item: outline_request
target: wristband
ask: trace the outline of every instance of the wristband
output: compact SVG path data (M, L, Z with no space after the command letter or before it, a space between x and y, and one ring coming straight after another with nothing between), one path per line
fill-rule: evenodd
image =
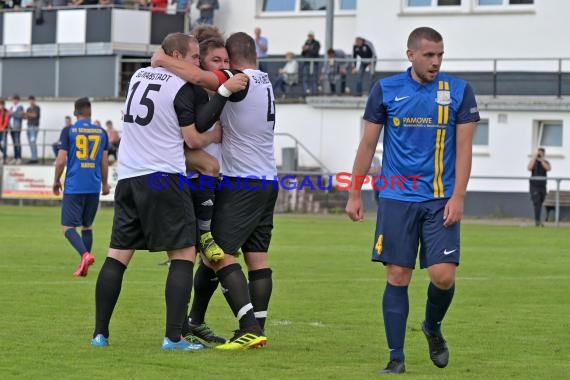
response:
M224 84L221 84L218 88L217 93L226 98L230 97L232 94L232 92L226 88Z

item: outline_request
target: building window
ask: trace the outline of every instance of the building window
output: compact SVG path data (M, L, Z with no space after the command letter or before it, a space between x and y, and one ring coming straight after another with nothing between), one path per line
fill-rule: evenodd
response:
M555 147L561 148L562 146L563 128L562 121L540 121L537 123L536 138L536 146Z
M262 4L262 12L297 12L326 11L328 0L259 0ZM352 11L356 10L357 0L335 0L335 9L343 11Z
M295 6L296 0L264 0L263 5L263 12L284 11L293 11L295 10Z
M356 10L356 4L357 0L340 0L340 9L343 10Z
M478 5L484 6L489 5L496 5L500 6L505 5L516 5L523 4L527 5L530 4L534 4L534 0L478 0Z
M481 119L477 124L475 131L473 143L473 145L480 146L488 146L489 144L489 121L486 119Z
M301 11L313 11L326 10L327 6L327 0L301 0L301 8L300 6Z
M457 6L461 5L461 0L407 0L407 6L410 7L420 7L427 6L425 7L442 6Z

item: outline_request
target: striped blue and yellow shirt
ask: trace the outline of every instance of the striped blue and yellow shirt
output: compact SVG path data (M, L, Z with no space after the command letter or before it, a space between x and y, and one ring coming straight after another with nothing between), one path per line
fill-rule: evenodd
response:
M420 202L434 199L449 198L452 194L455 182L456 132L457 125L480 121L473 88L465 81L444 73L439 73L436 79L426 84L420 84L411 77L411 68L405 72L379 80L372 88L363 118L367 121L384 126L382 176L376 183L381 190L379 195L384 198L415 202Z

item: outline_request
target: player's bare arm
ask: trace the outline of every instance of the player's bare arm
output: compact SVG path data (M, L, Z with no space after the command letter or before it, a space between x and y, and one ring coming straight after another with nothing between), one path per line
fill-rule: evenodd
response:
M383 125L372 123L367 121L365 124L364 133L359 145L353 167L352 172L352 185L349 191L349 196L345 211L351 220L356 221L361 221L364 217L364 213L361 196L361 191L362 181L356 181L356 178L362 178L367 174L376 150L377 144Z
M55 170L54 181L52 190L54 195L58 196L62 190L61 179L67 160L67 150L59 149L55 164Z
M447 203L444 212L444 226L449 226L458 222L462 219L464 210L464 202L467 186L471 172L472 158L472 147L473 137L475 130L476 122L470 123L458 124L456 130L456 166L455 170L456 174L454 191L451 197Z
M213 156L207 152L201 149L191 149L185 146L185 155L186 169L188 173L197 172L201 174L210 176L214 177L218 177L220 173L220 166L218 160Z
M186 145L192 149L197 149L208 145L212 143L219 143L221 140L221 128L215 127L211 132L203 134L198 132L196 128L195 124L180 128L182 132Z
M152 67L156 67L161 66L166 68L180 77L189 82L214 91L219 87L219 81L217 77L214 73L200 69L200 68L192 64L188 64L183 61L167 55L162 48L158 48L151 58L151 63Z
M108 195L110 192L110 188L108 182L108 152L107 150L103 151L103 152L101 164L101 169L102 191L102 195Z
M194 65L167 55L162 48L158 48L153 55L151 59L151 63L153 67L161 66L166 68L178 76L189 82L213 91L217 90L221 83L219 76L212 72L203 70ZM247 84L248 77L244 74L238 74L224 82L225 87L232 93L243 90Z

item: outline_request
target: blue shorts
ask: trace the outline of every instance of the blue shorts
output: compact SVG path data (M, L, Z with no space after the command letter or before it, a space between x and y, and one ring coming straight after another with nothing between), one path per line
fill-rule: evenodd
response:
M372 260L386 264L392 264L409 268L415 268L418 250L420 254L420 268L424 268L441 263L454 263L459 266L460 254L460 223L444 228L443 221L443 212L448 199L440 199L422 202L406 202L383 198L380 198L374 245L372 251Z
M77 227L81 226L88 227L92 225L98 209L99 203L99 193L93 193L91 194L64 194L62 202L61 225L71 227Z

